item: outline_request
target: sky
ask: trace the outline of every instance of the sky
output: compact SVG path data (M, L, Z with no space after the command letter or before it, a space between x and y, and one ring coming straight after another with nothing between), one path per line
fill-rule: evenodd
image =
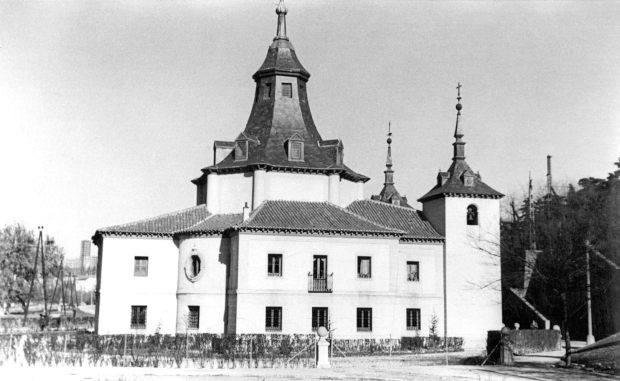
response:
M437 172L451 165L457 85L460 81L466 161L492 188L509 195L525 191L530 170L536 186L545 184L546 156L552 154L554 183L575 183L582 177L606 177L620 156L620 1L497 1L287 0L287 33L303 66L312 74L307 89L313 118L323 139L343 139L346 165L372 179L365 186L365 197L378 194L383 186L388 122L392 122L394 175L397 189L413 202L435 186ZM98 1L75 0L55 1L3 0L0 4L0 158L3 180L0 189L0 224L19 222L34 230L39 224L73 257L79 255L80 241L89 238L100 228L165 214L195 205L195 186L189 181L200 176L201 168L211 165L213 140L233 140L244 128L250 114L255 86L251 76L261 65L276 31L276 0Z

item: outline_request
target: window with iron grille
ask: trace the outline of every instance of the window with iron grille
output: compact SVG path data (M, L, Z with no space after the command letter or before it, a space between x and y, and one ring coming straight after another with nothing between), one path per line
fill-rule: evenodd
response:
M357 308L357 331L372 331L372 308Z
M292 97L292 84L290 83L282 83L282 96L285 97Z
M282 254L268 254L268 276L282 276Z
M199 327L200 307L198 306L188 306L189 311L188 320L188 329L198 329Z
M282 331L282 307L266 307L266 331Z
M406 309L406 318L407 330L419 330L420 328L420 309Z
M271 96L271 92L272 84L270 83L266 83L264 89L263 98L266 99L270 98Z
M328 308L324 307L312 307L312 331L317 331L319 327L326 327L329 331Z
M407 281L416 282L420 281L419 280L419 262L408 261L407 264Z
M144 277L148 276L148 257L135 256L134 267L134 276L139 277Z
M473 204L467 207L467 225L478 225L478 209L475 204L474 206Z
M371 278L371 257L358 257L358 277L361 278Z
M146 327L147 306L131 306L131 329L145 329Z

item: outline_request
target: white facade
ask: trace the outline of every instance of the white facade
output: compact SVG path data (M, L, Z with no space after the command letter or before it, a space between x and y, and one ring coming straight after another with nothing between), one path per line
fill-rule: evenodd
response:
M255 209L265 200L286 200L318 202L328 201L344 208L354 201L363 199L363 183L346 180L337 175L293 173L287 173L261 170L257 170L252 172L225 174L210 173L207 177L207 190L205 198L208 210L214 213L238 213L247 204L250 208Z
M100 334L154 333L158 331L163 334L171 334L176 332L177 309L177 272L178 250L172 239L106 237L99 243L98 298L96 312L96 331ZM132 306L147 306L147 320L145 329L131 329L131 316ZM135 276L135 261L136 257L148 257L148 276Z
M500 220L499 199L459 197L444 197L423 203L424 214L431 222L438 232L446 237L446 271L447 335L464 337L466 346L484 346L486 335L480 334L490 330L498 330L503 327L500 281L501 271L499 254ZM466 217L467 207L472 204L478 207L478 225L467 225Z

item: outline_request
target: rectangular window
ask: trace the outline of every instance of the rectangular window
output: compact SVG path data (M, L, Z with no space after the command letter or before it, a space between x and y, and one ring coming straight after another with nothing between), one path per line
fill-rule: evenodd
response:
M408 261L407 264L407 281L416 282L420 281L419 280L419 262L414 262Z
M190 329L198 329L199 327L200 307L198 306L188 306L189 311L187 324L187 328Z
M407 330L419 330L420 328L420 309L406 309L406 318Z
M248 156L248 142L246 141L237 141L235 145L235 161L243 160L247 160Z
M263 98L266 99L271 98L271 90L272 84L270 83L266 83L264 89Z
M146 329L146 322L147 306L131 306L131 329Z
M358 277L361 278L371 278L371 257L358 257Z
M300 142L291 142L290 145L290 159L293 160L303 160L302 149L302 143Z
M266 307L266 331L282 331L282 307Z
M372 308L357 308L357 331L372 331Z
M292 97L292 84L290 83L282 83L282 96L285 97Z
M320 307L312 307L312 331L317 331L319 327L324 327L329 329L328 308Z
M136 256L134 262L134 276L139 277L147 277L148 275L148 257L140 257Z
M282 276L282 254L268 254L268 276Z

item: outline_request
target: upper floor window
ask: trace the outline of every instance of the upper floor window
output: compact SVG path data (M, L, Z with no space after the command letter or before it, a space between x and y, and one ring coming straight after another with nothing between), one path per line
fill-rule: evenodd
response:
M372 308L357 308L357 331L372 331Z
M286 147L288 155L288 161L304 161L304 140L299 134L295 133L293 136L288 139L286 143Z
M361 278L371 278L371 257L358 257L358 277Z
M131 306L131 324L130 329L146 329L146 322L147 306Z
M282 96L291 98L292 96L292 84L290 83L282 83Z
M235 141L235 153L234 160L236 161L247 160L248 158L248 141L246 140Z
M282 254L268 254L268 276L282 276Z
M271 94L272 84L270 83L266 83L263 92L263 98L266 99L271 98Z
M282 331L282 307L266 307L266 331Z
M198 329L199 327L200 307L198 306L188 306L189 312L187 319L187 328L190 329Z
M201 265L202 265L200 257L197 255L192 255L190 258L190 273L192 277L197 277L201 270Z
M472 204L467 207L467 225L478 225L478 210L476 206Z
M406 309L406 320L407 330L419 330L420 328L420 309Z
M136 256L134 262L134 276L139 277L147 277L148 275L148 257L138 256Z
M324 327L329 329L328 312L328 308L324 307L312 307L312 331L317 331L319 327Z
M419 280L419 262L407 261L407 281L418 282Z

